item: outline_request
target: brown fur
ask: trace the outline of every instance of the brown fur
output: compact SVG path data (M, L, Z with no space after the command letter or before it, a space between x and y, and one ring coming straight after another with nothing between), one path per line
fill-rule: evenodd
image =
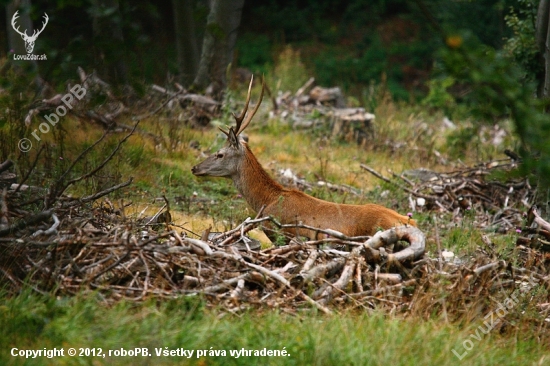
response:
M339 204L318 199L296 190L286 188L271 178L256 159L246 143L241 142L244 152L244 157L238 173L232 177L237 188L252 208L257 212L265 205L264 214L273 216L283 224L301 223L323 229L332 229L349 236L373 235L379 229L386 229L400 225L409 224L416 226L415 221L386 207L374 204L357 205L345 204ZM300 229L299 231L293 230L287 230L287 234L304 236L314 239L315 233L310 230Z

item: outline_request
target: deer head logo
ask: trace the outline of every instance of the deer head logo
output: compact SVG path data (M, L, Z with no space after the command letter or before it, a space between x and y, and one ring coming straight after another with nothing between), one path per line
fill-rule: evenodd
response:
M21 35L25 43L25 47L28 53L32 53L34 48L35 42L38 36L44 29L47 24L49 19L45 12L43 18L44 16L45 21L43 22L42 29L38 31L36 29L31 36L27 35L27 29L23 32L19 31L19 26L16 27L16 20L18 17L18 10L13 15L11 24L14 30Z

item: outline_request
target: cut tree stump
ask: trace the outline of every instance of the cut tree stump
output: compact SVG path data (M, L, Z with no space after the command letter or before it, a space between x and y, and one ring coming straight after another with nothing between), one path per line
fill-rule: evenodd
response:
M375 118L374 114L366 112L363 108L339 108L333 110L334 119L331 136L342 139L348 142L355 142L362 146L366 145L368 141L374 137L373 122Z

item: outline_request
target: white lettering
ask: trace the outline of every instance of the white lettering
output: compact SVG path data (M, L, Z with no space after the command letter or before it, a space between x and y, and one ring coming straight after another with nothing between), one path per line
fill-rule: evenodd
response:
M80 100L85 96L87 91L86 90L85 88L81 87L81 85L77 84L70 89L71 93L72 93L76 96L78 100Z
M49 115L44 115L44 117L53 127L58 121L59 123L59 117L54 113L53 113L48 116Z
M49 132L50 128L50 126L46 123L44 122L39 125L39 129L42 133L46 133Z
M66 115L67 111L67 109L63 106L59 106L56 108L56 112L60 117L61 115L61 117ZM61 108L61 112L60 110Z
M71 103L74 99L72 95L73 94L68 93L61 98L61 99L66 106L70 109L72 109L72 103Z

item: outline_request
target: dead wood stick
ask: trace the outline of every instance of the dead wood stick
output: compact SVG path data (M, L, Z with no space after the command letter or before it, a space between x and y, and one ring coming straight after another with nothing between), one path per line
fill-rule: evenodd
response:
M237 281L237 285L234 290L233 289L230 295L231 298L238 298L242 296L243 288L244 290L245 281L244 279L240 279Z
M310 269L313 265L318 257L319 253L317 250L312 250L306 261L302 267L301 272L302 273L309 271Z
M419 259L425 253L425 235L417 228L406 225L404 226L399 226L383 231L379 231L371 238L365 242L362 246L352 250L351 255L354 256L358 255L359 251L364 252L376 262L387 257L388 262L395 261L402 262L411 259ZM384 256L383 257L378 249L395 243L400 240L404 240L409 242L410 246L398 252Z
M304 85L297 90L295 94L295 98L299 98L315 83L315 79L314 77L310 77Z
M25 176L22 180L18 185L14 192L14 194L18 194L16 193L21 189L23 185L27 180L30 176L32 171L33 171L36 166L39 159L40 154L41 154L45 147L45 145L42 145L37 153L37 154L31 166L31 167Z
M404 287L415 285L418 283L416 279L411 279L398 284L382 287L377 289L360 292L349 294L349 296L354 297L373 296L377 296L386 294L395 290L398 290Z
M417 228L409 226L400 226L377 233L363 244L364 248L377 249L383 246L395 243L399 240L405 240L409 242L410 246L396 253L390 254L388 256L388 261L397 261L402 262L409 259L419 259L424 254L425 248L425 235Z
M20 289L21 287L21 283L17 282L21 280L19 280L14 277L8 272L4 270L4 269L0 267L0 272L4 277L8 278L17 289Z
M217 245L221 247L228 245L237 239L243 237L244 235L255 227L256 222L253 223L253 225L247 225L256 220L251 220L248 217L246 220L235 228L227 232L218 234L210 240L214 243L218 238L225 237L227 238Z
M8 216L7 199L7 190L5 187L0 195L0 229L3 229L9 226Z
M241 263L248 267L252 268L265 275L274 279L302 297L302 298L315 307L326 314L331 315L332 311L316 301L304 293L300 290L293 287L287 279L280 275L261 266L251 263L249 263L243 260Z
M358 292L362 292L363 291L362 280L362 272L361 268L365 263L365 261L363 257L358 257L357 259L357 263L355 272L354 277L354 281Z
M535 278L541 281L546 283L547 287L550 288L550 275L545 276L535 271L524 268L514 267L512 267L512 271L516 272L529 275L531 278Z
M1 173L10 168L14 164L13 161L8 159L9 160L7 160L0 164L0 173Z
M353 258L345 265L343 270L338 280L333 283L324 290L319 297L319 302L324 305L328 303L331 300L334 289L341 290L347 286L351 279L353 275L357 261Z
M171 94L169 98L158 107L151 112L147 113L147 114L135 117L134 116L134 120L138 121L143 119L148 118L154 115L164 108L169 102L180 95L185 91L184 89L180 89L178 92ZM161 88L163 89L162 93L167 93L166 89ZM153 86L153 89L155 89L155 86Z
M140 264L140 258L134 257L124 262L120 261L120 263L113 267L109 266L106 271L102 268L97 269L101 272L101 275L96 278L97 281L102 282L115 282L121 277L125 275L132 275L134 270L136 270ZM134 276L134 280L138 276L137 272Z
M113 269L118 266L121 262L127 258L132 250L133 249L128 249L123 256L122 256L116 261L112 264L106 268L100 271L94 275L92 277L88 282L91 283L105 273Z
M278 105L275 97L274 97L272 92L267 83L266 83L262 85L264 85L266 89L266 92L268 96L272 102L273 106L273 110L275 111L278 109Z
M229 288L237 283L238 283L239 280L244 279L248 279L251 275L252 272L248 272L239 276L226 280L218 284L209 286L197 292L207 292L214 293Z
M84 157L96 146L102 141L104 140L107 135L108 135L109 131L105 131L102 136L89 146L81 152L77 158L73 160L71 164L65 171L58 180L54 183L54 187L60 186L63 182L65 178L72 170L77 163L79 161Z
M157 223L157 221L156 221L158 217L162 212L164 209L168 207L168 203L165 203L143 226L146 226L151 224L152 222ZM168 210L169 212L169 207Z
M491 263L490 263L477 268L472 272L477 276L478 276L483 273L490 270L504 268L506 267L506 262L504 261L499 261Z
M199 285L200 283L200 282L199 278L195 277L194 276L184 275L183 280L183 287L186 288L191 287L195 287Z
M383 176L379 173L373 169L363 164L360 164L360 167L365 170L366 170L377 177L385 181L396 186L402 190L411 194L417 197L419 197L435 201L439 201L440 198L436 196L428 195L417 192L399 184Z
M57 233L57 228L60 224L60 222L58 218L55 214L52 214L52 217L54 221L54 223L49 229L45 230L39 230L32 234L33 237L41 235L52 235Z
M259 223L269 220L269 217L261 217L262 213L265 208L265 205L263 205L258 212L255 219L251 220L249 217L243 221L240 225L233 229L217 235L210 240L215 243L219 239L227 237L227 238L217 245L224 246L231 242L238 237L243 235L251 230Z
M336 258L336 259L320 265L314 267L309 270L300 273L292 279L292 283L302 285L310 282L314 279L323 275L328 272L340 270L345 264L346 260L345 258Z
M141 296L137 299L143 299L146 295L149 287L150 277L150 270L144 255L142 251L140 250L139 249L138 254L139 256L146 269L146 275L143 284L143 288Z
M132 136L139 123L139 120L133 127L133 129L123 138L119 141L117 145L105 159L96 167L89 172L79 177L75 178L70 181L65 185L65 189L63 191L69 186L82 180L88 178L92 176L102 169L114 156L118 151L121 148L122 144L126 142L130 136ZM58 193L61 194L62 192Z
M181 239L183 240L183 241L202 250L207 256L211 256L213 253L212 249L210 247L207 242L197 239L195 239L186 237Z
M135 243L137 247L139 247L142 249L148 244L152 242L158 241L159 239L169 237L173 235L173 233L171 232L167 232L154 236L150 237L150 238L138 244L137 242Z
M86 196L76 200L63 205L64 208L72 207L77 205L82 204L96 200L117 190L125 187L129 185L133 182L133 176L128 181L124 182L112 187L106 189L100 192L98 192L92 195Z
M53 210L50 209L39 213L30 217L27 219L22 220L15 224L13 224L6 228L0 230L0 237L4 236L29 226L40 222L45 221L51 217Z
M538 212L538 210L536 206L533 206L531 210L530 210L534 216L534 217L533 221L540 227L545 230L550 231L550 223L549 223L543 219L542 218Z
M393 283L399 283L402 281L402 277L400 274L396 273L378 273L376 277L377 277L377 280L382 280Z
M441 273L443 266L443 257L442 253L441 244L439 236L439 230L437 218L437 215L434 214L433 216L435 232L435 238L438 250L438 269Z
M279 247L266 249L263 253L268 253L271 255L280 255L285 254L289 252L306 249L309 247L307 247L301 243L296 243L292 244L286 245Z

